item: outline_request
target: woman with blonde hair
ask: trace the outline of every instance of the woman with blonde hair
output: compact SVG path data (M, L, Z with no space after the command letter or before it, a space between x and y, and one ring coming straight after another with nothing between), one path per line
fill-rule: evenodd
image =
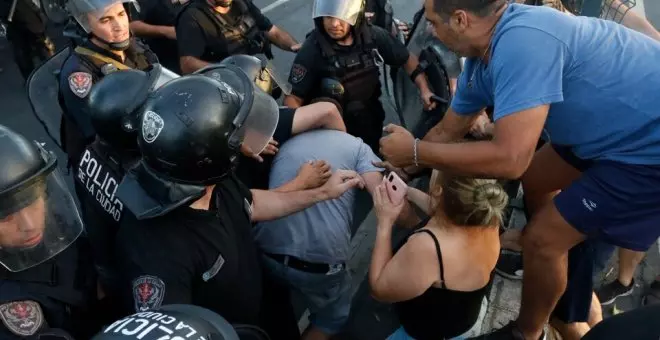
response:
M393 303L403 326L387 339L393 340L406 339L460 339L478 334L487 306L486 295L492 280L492 274L499 255L500 248L498 227L509 197L496 180L470 178L439 174L435 172L431 182L430 196L414 188L408 188L407 198L430 216L405 242L393 255L391 237L393 224L406 202L395 204L390 200L385 185L381 184L374 194L374 207L378 220L377 235L371 263L369 277L372 295L380 301Z

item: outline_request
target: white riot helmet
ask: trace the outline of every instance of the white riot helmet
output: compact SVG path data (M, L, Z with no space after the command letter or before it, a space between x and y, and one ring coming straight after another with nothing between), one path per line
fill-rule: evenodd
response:
M88 14L91 14L100 17L105 9L114 4L119 3L129 3L136 7L134 8L139 8L135 0L69 0L66 5L66 7L70 14L80 26L87 34L93 34L88 19ZM94 36L98 39L109 46L113 50L121 51L127 49L130 43L130 37L122 42L109 42L97 36Z
M354 27L358 26L363 20L365 9L365 0L315 0L312 13L313 13L313 19L325 17L333 17L346 22Z

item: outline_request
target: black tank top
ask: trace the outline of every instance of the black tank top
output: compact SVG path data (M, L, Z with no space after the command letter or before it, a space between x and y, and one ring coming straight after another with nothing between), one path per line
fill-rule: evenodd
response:
M477 320L479 316L483 298L489 290L493 278L492 274L489 282L482 288L471 292L455 291L446 288L444 281L444 270L439 242L434 234L430 230L418 229L410 235L422 232L431 236L435 244L440 268L441 288L431 287L421 295L410 300L395 303L395 309L405 331L412 337L418 340L431 340L446 339L458 336L468 331Z

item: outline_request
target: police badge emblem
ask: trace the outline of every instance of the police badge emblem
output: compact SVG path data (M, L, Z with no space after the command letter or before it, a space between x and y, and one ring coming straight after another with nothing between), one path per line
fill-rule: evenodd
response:
M154 142L162 130L164 126L164 122L162 118L156 113L152 111L146 111L143 117L142 126L142 132L143 138L145 142L150 143Z
M35 334L44 324L44 317L43 312L39 304L33 301L15 301L1 305L0 306L0 318L7 329L13 333L20 336L30 336Z
M92 78L91 74L84 72L73 72L68 78L69 85L71 90L74 94L80 98L85 98L89 93L91 89L92 85Z
M291 81L294 83L298 83L303 80L305 76L307 71L305 67L299 64L295 64L292 66L291 73Z
M146 275L139 277L133 281L133 295L136 312L143 312L151 309L155 309L160 307L163 301L165 292L165 284L160 278L153 276Z

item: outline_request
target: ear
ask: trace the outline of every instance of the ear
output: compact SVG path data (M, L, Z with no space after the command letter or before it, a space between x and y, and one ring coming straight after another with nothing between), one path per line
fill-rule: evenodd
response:
M450 24L455 31L462 32L466 30L468 28L469 24L469 18L467 12L463 10L456 10L451 16L450 20Z

